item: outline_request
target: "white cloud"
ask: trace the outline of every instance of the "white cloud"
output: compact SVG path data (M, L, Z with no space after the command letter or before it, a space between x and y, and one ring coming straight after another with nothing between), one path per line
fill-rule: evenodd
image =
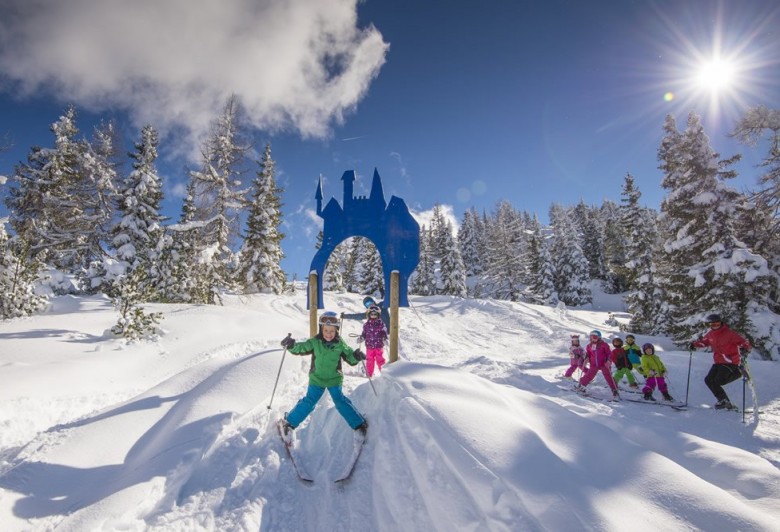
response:
M181 127L193 140L202 136L231 93L239 97L253 126L269 131L295 129L304 137L327 137L330 127L356 106L383 65L388 45L375 27L357 28L356 0L229 0L218 2L203 0L67 0L5 0L0 8L0 71L21 94L43 94L93 110L119 108L128 110L137 125L151 123L162 132Z
M430 228L434 212L433 208L425 211L416 211L410 208L410 212L420 226L426 225L426 228ZM446 221L451 223L454 233L456 235L459 224L457 217L454 212L454 208L452 205L440 204L439 207Z

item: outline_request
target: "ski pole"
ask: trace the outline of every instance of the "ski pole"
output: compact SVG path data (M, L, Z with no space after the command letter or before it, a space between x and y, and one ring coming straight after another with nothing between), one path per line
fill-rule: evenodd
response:
M747 382L746 373L741 366L745 363L744 362L741 349L739 346L737 347L740 360L740 371L742 375L743 390L742 399L742 419L743 425L745 422L745 416L746 394L746 384Z
M690 380L691 373L692 355L692 351L693 350L689 349L689 360L688 371L686 388L685 403L686 407L688 403L689 392Z
M372 379L368 374L365 362L365 360L361 360L362 363L367 376L371 387L375 396L377 396L378 395L372 381Z
M276 379L270 400L268 406L267 404L267 409L271 410L271 406L275 393L280 376L285 356L288 349L289 348L285 347L283 353ZM291 338L291 333L289 333L285 339Z

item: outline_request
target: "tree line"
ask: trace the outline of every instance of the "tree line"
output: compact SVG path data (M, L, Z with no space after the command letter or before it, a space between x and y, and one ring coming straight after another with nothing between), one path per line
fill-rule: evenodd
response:
M490 213L467 209L456 231L438 204L430 223L421 227L419 265L409 282L412 294L486 297L543 304L581 306L591 302L590 283L599 281L608 293L622 294L632 321L625 328L635 333L667 335L683 345L697 334L706 315L717 310L732 326L744 332L763 355L770 358L780 345L780 315L778 213L780 206L780 111L756 106L739 120L732 134L748 145L766 141L769 147L755 190L738 191L728 184L739 156L723 158L713 150L698 115L691 113L682 131L671 115L666 118L658 156L665 195L658 210L640 205L641 195L630 172L624 178L618 203L607 199L600 205L550 205L548 225L541 224L535 214L519 211L503 200ZM281 264L281 190L276 184L270 145L266 146L249 187L241 186L249 146L241 142L237 103L231 98L201 148L201 166L191 171L179 221L171 224L160 215L161 185L155 166L157 138L154 128L146 126L130 155L132 171L119 176L111 124L99 126L91 140L78 139L73 107L52 125L54 148L32 148L26 163L15 168L7 199L13 238L0 228L0 291L4 294L0 317L30 314L43 303L30 287L45 267L73 273L84 293L104 292L114 297L129 290L138 301L217 303L223 290L284 292L288 285ZM325 268L325 288L369 294L384 293L381 259L370 240L352 237L337 247ZM238 227L244 213L246 226Z

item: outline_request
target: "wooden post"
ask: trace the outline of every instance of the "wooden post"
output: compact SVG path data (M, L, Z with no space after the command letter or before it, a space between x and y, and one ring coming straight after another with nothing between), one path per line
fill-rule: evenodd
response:
M390 301L390 324L389 355L388 362L391 363L398 360L399 318L399 272L395 270L391 272Z
M313 270L309 275L309 291L308 295L309 299L309 310L310 332L310 337L315 337L318 333L318 319L317 315L318 311L318 294L317 273Z

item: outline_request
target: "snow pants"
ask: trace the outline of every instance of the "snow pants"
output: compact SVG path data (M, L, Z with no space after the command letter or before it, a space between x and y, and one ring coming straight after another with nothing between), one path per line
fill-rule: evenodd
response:
M635 385L636 383L632 370L626 367L621 369L620 369L613 374L613 378L616 384L620 382L625 375L630 385Z
M310 384L307 389L307 393L285 417L288 423L294 428L304 421L313 410L324 393L326 388L321 387ZM337 410L349 425L350 427L354 429L361 425L365 420L347 397L343 395L342 386L327 387L334 404Z
M581 378L579 384L584 387L588 385L595 377L598 372L601 371L607 383L611 390L617 390L617 386L610 372L609 364L605 364L601 366L598 366L591 364L585 373Z
M665 381L664 377L657 376L647 377L643 388L641 392L646 393L654 391L656 385L661 393L667 393L668 389L667 385Z
M570 366L564 374L564 377L571 377L578 368L584 371L582 360L576 357L572 357L570 362Z
M741 378L741 373L737 365L729 364L714 364L704 379L705 383L718 401L725 399L729 399L722 386Z
M381 370L382 366L385 364L385 360L383 356L383 347L377 348L366 348L366 372L369 377L373 377L374 369L375 363L378 370Z

